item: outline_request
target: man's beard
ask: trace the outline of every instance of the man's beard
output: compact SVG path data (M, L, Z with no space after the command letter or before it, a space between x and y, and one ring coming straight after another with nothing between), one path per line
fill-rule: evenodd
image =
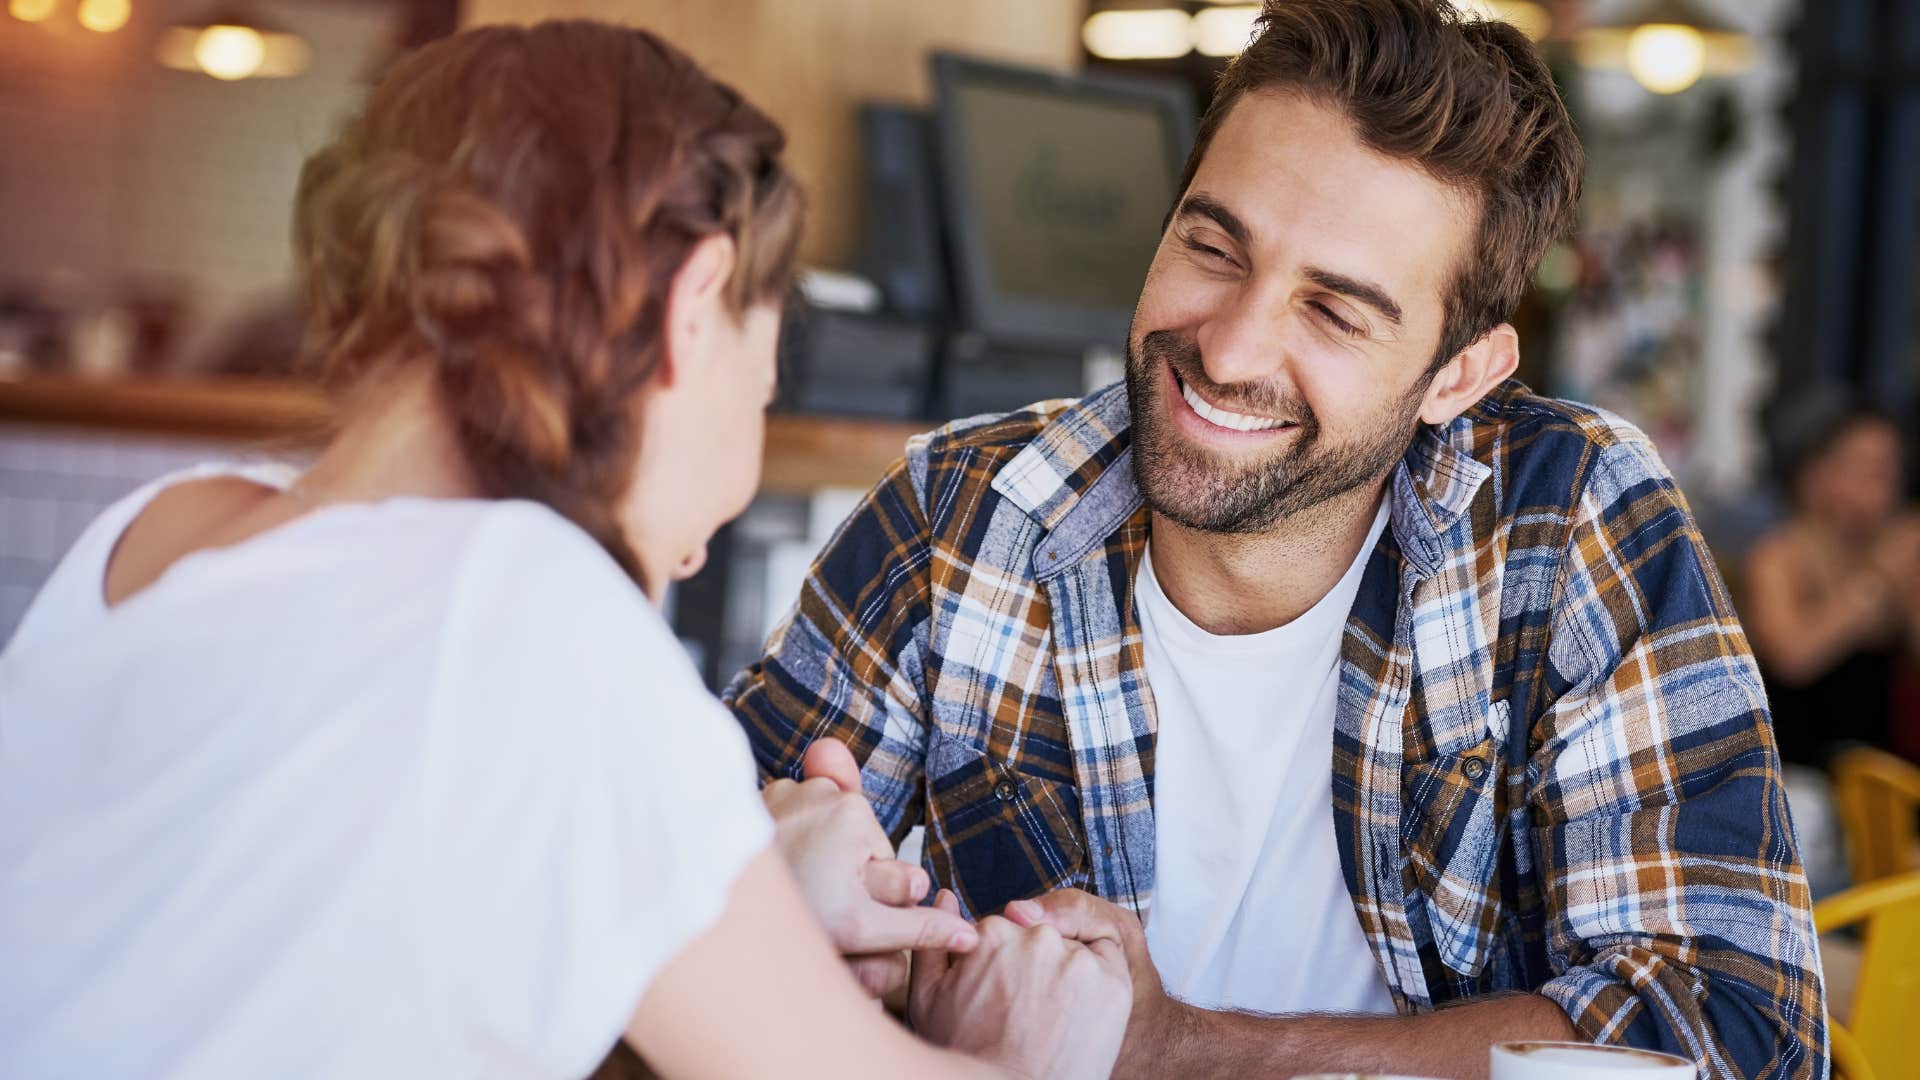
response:
M1282 521L1336 497L1382 480L1408 449L1418 424L1418 413L1431 373L1362 425L1346 441L1330 442L1311 407L1299 395L1265 384L1216 384L1206 375L1196 341L1164 329L1146 334L1137 346L1129 345L1126 374L1130 404L1135 474L1144 498L1151 509L1185 528L1211 533L1244 534L1266 531ZM1184 402L1162 402L1164 365L1213 405L1236 412L1287 419L1298 429L1282 448L1264 460L1244 463L1191 443L1173 427L1171 410L1187 407Z

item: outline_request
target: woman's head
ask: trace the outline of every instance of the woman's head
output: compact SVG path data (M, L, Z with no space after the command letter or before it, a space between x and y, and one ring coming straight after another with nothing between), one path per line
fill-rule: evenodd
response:
M779 305L789 284L802 213L800 191L778 158L785 139L774 123L671 46L644 31L581 22L471 29L403 58L376 89L362 117L304 167L294 230L307 290L309 352L334 387L347 390L399 365L431 364L441 403L475 479L490 497L525 497L545 503L589 531L642 583L657 584L679 560L695 556L712 530L743 508L757 483L765 405L772 388ZM642 515L634 495L648 484L652 503L671 505L671 514Z
M1779 421L1783 463L1790 496L1799 510L1846 532L1869 533L1885 523L1900 505L1903 479L1902 433L1891 416L1880 410L1839 395L1816 392L1805 395Z

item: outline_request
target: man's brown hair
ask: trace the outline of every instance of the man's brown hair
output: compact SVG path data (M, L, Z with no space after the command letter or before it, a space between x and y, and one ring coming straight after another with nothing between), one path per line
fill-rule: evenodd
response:
M1294 92L1347 114L1364 144L1390 158L1407 161L1472 198L1480 213L1475 242L1448 289L1441 340L1433 362L1436 369L1511 317L1547 250L1571 227L1580 193L1585 157L1547 65L1523 34L1506 23L1465 16L1445 0L1266 0L1253 42L1224 70L1199 128L1180 188L1185 194L1214 135L1234 105L1250 92Z

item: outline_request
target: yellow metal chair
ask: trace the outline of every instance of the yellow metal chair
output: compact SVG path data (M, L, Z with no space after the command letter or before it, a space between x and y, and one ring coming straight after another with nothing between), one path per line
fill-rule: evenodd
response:
M1840 753L1832 763L1835 806L1846 838L1849 867L1853 881L1858 885L1920 867L1920 768L1893 754L1870 748L1857 748Z
M1835 1070L1847 1080L1920 1080L1920 872L1912 872L1855 887L1816 904L1813 912L1816 929L1823 934L1854 926L1862 927L1863 943L1860 968L1847 1028L1834 1027L1832 1039Z
M1833 1080L1878 1080L1876 1075L1857 1042L1847 1029L1829 1017L1830 1067Z

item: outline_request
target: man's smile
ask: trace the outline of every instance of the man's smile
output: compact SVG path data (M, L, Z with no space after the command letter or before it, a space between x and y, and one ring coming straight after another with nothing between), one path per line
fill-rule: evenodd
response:
M1208 401L1197 390L1180 378L1169 363L1165 368L1165 374L1174 393L1168 395L1169 407L1178 425L1197 437L1215 440L1228 439L1238 444L1251 440L1271 441L1298 428L1298 423L1290 420L1235 412Z

